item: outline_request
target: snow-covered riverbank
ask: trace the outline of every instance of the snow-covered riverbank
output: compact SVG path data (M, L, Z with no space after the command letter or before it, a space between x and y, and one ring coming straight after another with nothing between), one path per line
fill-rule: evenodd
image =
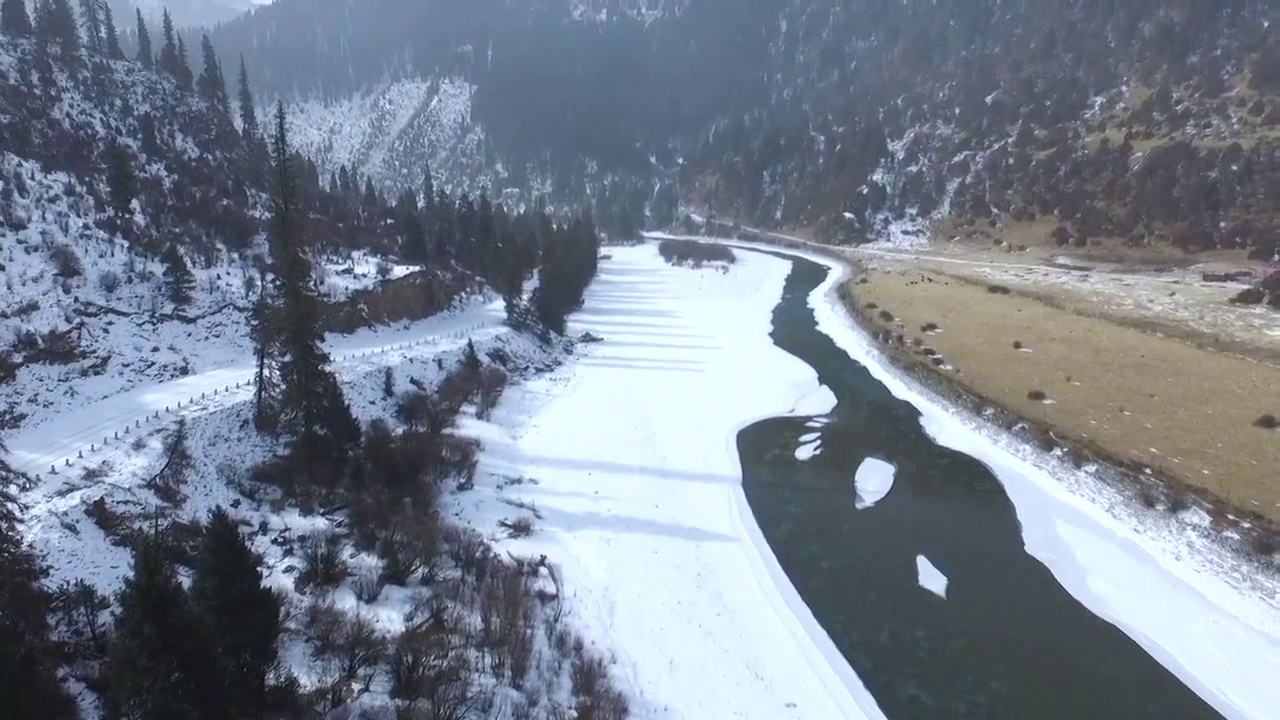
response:
M808 297L820 330L897 396L918 408L925 431L938 443L977 458L996 474L1014 504L1028 552L1050 569L1064 588L1097 615L1115 624L1228 718L1269 719L1280 705L1280 690L1274 679L1280 676L1280 590L1273 583L1238 583L1245 564L1183 531L1133 516L1096 481L1049 455L994 430L957 407L914 385L891 366L861 329L856 328L835 293L846 272L842 263L816 254L784 250L832 268L831 276ZM778 252L778 247L733 243ZM1265 594L1253 594L1260 584Z

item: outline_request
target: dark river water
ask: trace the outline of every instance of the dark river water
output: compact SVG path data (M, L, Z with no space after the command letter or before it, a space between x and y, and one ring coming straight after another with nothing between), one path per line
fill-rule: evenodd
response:
M977 460L935 444L920 427L918 411L892 394L818 329L806 298L827 277L827 267L796 259L782 300L774 313L774 343L811 366L839 401L820 429L804 426L810 418L773 418L748 426L738 437L746 494L755 516L782 568L890 719L1006 718L1022 720L1071 719L1104 720L1218 718L1219 714L1116 627L1092 614L1061 587L1046 567L1026 553L1014 508L995 476ZM853 482L855 471L866 458L877 458L897 468L893 490L873 508L855 510ZM923 554L950 579L946 600L918 586L916 557ZM794 457L801 435L821 433L821 453L804 463Z

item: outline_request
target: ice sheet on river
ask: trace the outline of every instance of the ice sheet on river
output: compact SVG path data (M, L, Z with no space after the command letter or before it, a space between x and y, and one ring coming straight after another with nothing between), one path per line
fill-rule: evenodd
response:
M652 245L629 248L611 248L581 310L572 318L571 333L592 332L605 340L585 348L564 369L511 388L483 439L482 476L524 477L530 481L503 489L480 486L460 501L480 503L485 492L532 505L541 519L533 537L508 544L518 555L546 557L562 568L570 618L617 660L613 675L634 697L632 715L639 718L771 718L786 719L883 718L873 699L793 588L763 538L745 498L736 443L739 430L763 418L787 415L806 418L830 412L836 399L806 364L773 345L771 313L780 300L791 262L746 252L727 273L667 266ZM820 439L801 447L816 453Z
M895 470L894 466L882 460L875 458L867 458L859 466L854 476L855 506L858 510L869 509L886 497L893 487Z

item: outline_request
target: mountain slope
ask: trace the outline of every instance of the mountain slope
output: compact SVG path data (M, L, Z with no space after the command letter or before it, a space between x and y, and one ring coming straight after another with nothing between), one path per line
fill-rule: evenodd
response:
M1102 236L1118 242L1172 244L1187 248L1246 247L1265 257L1274 252L1279 103L1276 85L1277 27L1269 3L1247 0L1190 6L1142 0L1133 3L1064 5L1053 0L943 4L913 0L754 0L729 4L716 0L690 0L686 3L544 2L390 3L360 18L348 0L280 1L220 29L214 40L250 57L251 70L269 94L346 98L396 79L462 78L474 87L470 118L487 140L482 176L501 167L510 178L546 177L553 191L584 193L601 205L607 188L639 183L649 224L667 222L668 211L655 212L654 197L672 193L692 206L771 226L811 226L832 242L859 242L915 232L943 218L1013 227L1052 215L1048 230L1080 244ZM334 44L302 48L312 34Z

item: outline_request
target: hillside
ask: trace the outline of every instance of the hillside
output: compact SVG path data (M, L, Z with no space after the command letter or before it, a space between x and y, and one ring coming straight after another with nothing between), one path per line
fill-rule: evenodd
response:
M671 4L540 2L512 9L497 2L469 3L465 10L429 3L393 4L348 23L349 7L335 0L312 4L283 0L237 20L214 34L218 46L248 55L254 80L269 94L337 99L369 93L386 81L459 77L475 87L468 115L485 139L485 169L462 173L514 185L527 176L547 177L559 193L577 192L651 227L670 224L674 196L693 207L772 227L815 227L822 239L850 244L924 232L923 221L950 215L963 221L962 234L984 240L989 220L1017 235L1057 232L1053 242L1175 245L1190 250L1241 247L1269 257L1274 247L1278 104L1274 79L1278 42L1266 3L1238 2L1185 8L1151 0L1113 6L1066 6L1059 2L946 4L761 0L724 7L716 0ZM335 47L297 47L310 33L334 39ZM388 144L401 134L389 124L376 143ZM355 122L352 132L360 138L370 122ZM294 22L312 30L289 32Z
M461 419L487 416L509 379L555 366L573 348L563 326L594 272L599 239L589 216L521 209L433 182L427 158L399 146L374 148L373 155L413 180L376 187L361 170L320 175L306 126L281 105L265 132L248 92L233 110L219 57L206 42L195 73L178 35L162 32L158 52L125 61L114 28L79 23L90 16L59 0L23 27L12 2L5 2L0 59L0 432L0 670L0 716L18 719L118 717L122 705L146 717L206 717L200 712L291 715L354 708L499 704L532 717L561 716L569 706L626 703L611 686L606 662L578 638L546 586L560 587L554 568L501 559L466 519L448 519L443 488L473 482L480 445L456 430ZM271 620L255 629L271 659L246 686L230 646L191 629L197 605L206 623L218 612L250 613L255 601ZM258 597L198 601L214 542L230 543ZM395 691L368 683L410 652L448 679L398 680ZM318 585L296 580L304 547L322 545L345 564ZM509 614L504 616L512 652L494 650L492 597L500 580ZM333 633L364 637L359 671L340 663ZM148 592L169 593L170 613L130 605ZM464 115L432 114L442 132L466 132ZM447 548L483 565L483 572L444 559ZM243 691L203 695L216 677ZM338 510L357 499L371 514L353 518ZM432 603L430 634L411 617ZM394 491L373 490L393 474L409 484ZM592 685L570 685L569 675L586 672ZM439 97L468 92L451 84ZM320 467L330 481L310 484ZM331 634L316 640L321 618Z

